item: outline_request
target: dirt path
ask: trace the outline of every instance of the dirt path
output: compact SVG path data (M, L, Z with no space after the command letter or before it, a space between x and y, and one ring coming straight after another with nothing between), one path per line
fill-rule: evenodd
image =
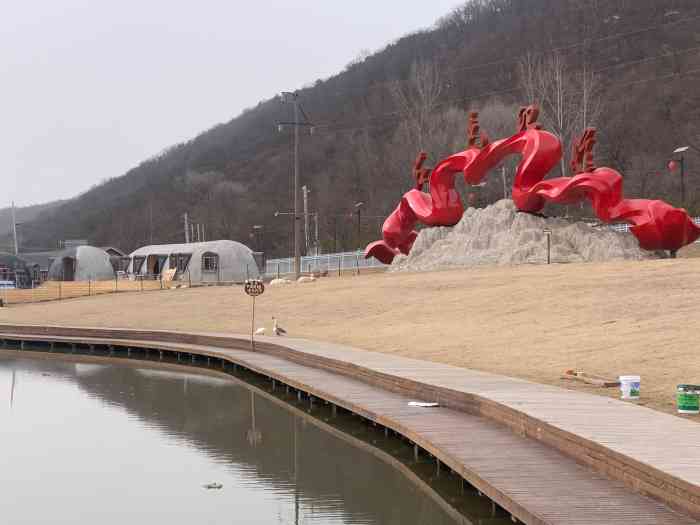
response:
M350 344L357 347L464 366L607 395L617 395L616 390L598 390L558 379L564 369L575 368L604 375L641 374L643 401L649 406L669 412L674 411L674 390L677 383L700 383L700 355L697 348L700 329L700 258L674 260L488 268L416 274L380 274L323 279L315 283L269 288L258 300L258 319L270 328L273 314L293 336ZM0 309L0 322L15 322L245 332L249 330L250 301L240 288L222 287L109 295Z

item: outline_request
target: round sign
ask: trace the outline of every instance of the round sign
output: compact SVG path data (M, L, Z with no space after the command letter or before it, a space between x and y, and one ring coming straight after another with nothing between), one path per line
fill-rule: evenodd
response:
M258 296L263 294L265 289L263 281L259 280L250 279L245 281L244 288L246 294L253 297Z

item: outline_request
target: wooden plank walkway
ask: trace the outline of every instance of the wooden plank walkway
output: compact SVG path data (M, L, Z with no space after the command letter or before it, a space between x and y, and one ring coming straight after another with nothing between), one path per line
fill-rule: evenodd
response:
M431 385L432 389L425 389L440 400L453 400L459 405L459 394L463 394L463 409L470 410L469 401L477 407L476 412L506 424L516 431L544 442L601 472L627 482L637 490L672 502L700 516L700 421L694 421L655 411L629 402L537 384L522 380L435 363L358 350L348 347L303 340L284 339L285 346L320 358L358 363L375 375L392 377L409 384Z
M155 342L166 338L163 334L111 331L110 342L116 345L174 350L230 360L350 410L401 433L428 451L522 521L533 524L683 524L698 523L694 519L677 513L658 501L633 492L621 481L612 480L603 473L596 473L541 440L527 437L485 417L450 408L413 408L406 404L416 396L404 394L322 368L310 366L273 354L277 349L272 347L256 352L244 349L179 342ZM307 354L323 359L318 362L327 369L329 365L324 359L338 359L341 355L349 370L361 362L360 371L374 370L377 374L391 374L396 380L413 381L416 375L429 376L435 381L448 383L453 387L476 389L484 396L498 396L501 388L507 390L500 402L517 405L518 409L539 410L560 423L566 419L564 410L547 411L558 389L461 369L462 383L456 385L451 368L413 360L401 360L388 356L328 345L284 339L285 347L299 347L294 355ZM613 400L584 395L585 400L576 399L580 394L570 392L575 414L581 414L592 398L615 404ZM532 401L521 397L537 387L546 390ZM68 337L44 335L26 339L72 340ZM614 443L616 434L609 428L604 440ZM84 341L89 334L83 330L75 339ZM657 414L689 425L694 424L663 414ZM590 418L596 426L603 423L594 414ZM23 337L7 333L0 336L11 339ZM617 403L622 406L654 413L639 407ZM397 390L410 388L399 381ZM105 339L94 337L95 342L105 344ZM685 462L692 467L696 457ZM642 439L652 435L651 427Z

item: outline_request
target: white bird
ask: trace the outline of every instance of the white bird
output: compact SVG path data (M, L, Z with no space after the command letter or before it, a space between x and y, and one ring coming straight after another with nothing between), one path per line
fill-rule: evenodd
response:
M272 333L278 336L287 334L286 330L279 326L278 325L277 320L273 315L272 319L273 323Z
M264 335L265 333L265 327L260 327L255 331L255 335Z

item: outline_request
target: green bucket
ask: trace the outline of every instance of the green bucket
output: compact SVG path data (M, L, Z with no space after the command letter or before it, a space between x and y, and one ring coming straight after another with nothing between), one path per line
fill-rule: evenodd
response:
M700 385L679 384L677 387L677 407L678 413L687 414L700 414Z

